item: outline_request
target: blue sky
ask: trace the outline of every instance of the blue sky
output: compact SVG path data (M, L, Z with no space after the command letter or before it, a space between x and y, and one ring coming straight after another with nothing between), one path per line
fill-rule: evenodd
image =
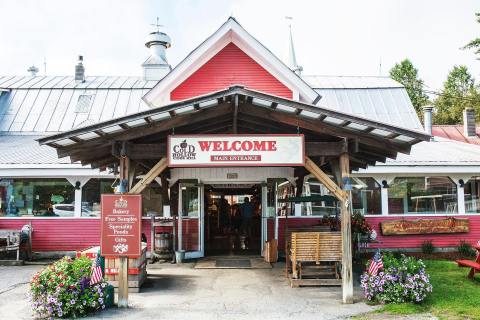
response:
M2 16L0 20L0 75L22 75L30 65L35 64L43 71L44 56L47 62L47 75L73 75L77 54L84 54L87 75L141 75L140 65L149 54L143 42L157 16L172 39L172 46L167 52L169 61L174 65L232 15L252 34L281 58L286 59L288 38L286 16L294 16L293 29L298 61L304 68L304 74L347 75L386 75L393 64L406 57L412 59L426 83L430 88L440 88L449 70L456 64L467 65L471 73L480 80L480 60L476 60L472 51L459 50L462 46L475 37L480 37L480 24L476 23L474 13L480 11L480 1L466 0L458 1L402 0L376 1L372 0L312 1L207 0L115 1L97 0L69 1L51 0L0 1Z

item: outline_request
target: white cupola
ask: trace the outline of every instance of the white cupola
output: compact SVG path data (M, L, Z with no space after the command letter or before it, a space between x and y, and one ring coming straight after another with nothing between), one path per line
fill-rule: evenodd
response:
M166 55L166 49L171 46L171 39L166 33L162 32L158 29L161 26L158 23L158 17L157 20L157 31L151 32L147 37L146 41L145 46L150 49L150 55L142 65L143 69L143 76L144 80L160 80L167 74L171 71L171 67L167 60Z

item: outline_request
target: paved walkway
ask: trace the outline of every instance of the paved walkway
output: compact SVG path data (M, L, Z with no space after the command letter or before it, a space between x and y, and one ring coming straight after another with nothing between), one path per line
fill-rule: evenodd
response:
M278 264L272 269L239 270L193 269L193 264L177 265L163 264L154 266L148 270L149 278L140 293L130 295L130 308L126 310L113 308L93 316L92 319L206 319L210 320L219 319L239 320L244 319L300 319L304 320L313 319L343 319L373 310L371 306L359 301L361 297L360 291L356 291L357 302L352 305L342 305L341 300L341 291L340 287L320 288L290 288L283 274L283 264ZM31 313L26 297L27 284L24 284L40 266L26 266L22 267L0 267L0 291L9 290L0 294L0 319L31 319Z

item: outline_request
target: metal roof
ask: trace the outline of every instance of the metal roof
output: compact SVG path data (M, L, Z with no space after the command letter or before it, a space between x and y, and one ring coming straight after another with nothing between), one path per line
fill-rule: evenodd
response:
M75 81L74 76L0 76L0 88L5 89L79 89L83 88L94 89L98 88L105 89L121 89L141 88L150 89L155 85L157 81L145 81L140 77L118 76L87 76L84 82Z
M43 76L13 77L5 76L0 78L0 88L4 88L0 93L0 132L36 132L40 134L66 131L87 124L95 123L149 109L142 99L143 95L153 87L156 81L145 81L138 77L87 77L85 82L75 82L74 77L55 76L41 77ZM77 105L86 101L90 102L78 110ZM82 99L82 96L89 96L89 99Z
M464 131L464 125L432 125L432 135L448 139L454 140L471 144L480 145L480 128L478 125L476 128L476 136L470 137L465 136Z
M314 89L361 89L384 88L404 88L403 85L389 77L383 76L344 76L322 75L304 75L300 76Z
M370 136L376 139L383 139L390 142L399 147L403 146L409 150L409 146L423 140L431 138L423 132L415 131L360 117L300 102L274 96L251 90L239 86L235 86L225 90L188 100L110 120L93 125L71 130L67 132L52 135L38 140L42 144L47 144L56 148L72 147L98 139L114 141L115 137L132 129L137 130L150 127L161 127L162 122L180 115L197 112L220 104L227 97L238 95L245 96L253 105L288 114L292 116L306 119L327 127L336 127L341 128L342 132L351 136Z
M412 151L409 155L403 154L398 155L397 159L393 160L387 159L386 164L380 164L378 165L396 166L419 165L439 166L464 165L480 165L480 147L466 143L440 138L435 138L435 140L427 142L422 142L416 145L412 146Z
M0 165L5 164L72 164L68 157L59 159L54 149L47 146L41 146L34 140L42 137L40 136L22 135L10 135L6 136L0 136Z
M423 127L419 119L404 87L399 83L388 77L370 77L324 76L304 76L304 79L323 97L317 104L317 105L339 111L344 112L363 117L396 125L415 130L423 130Z
M39 134L60 132L149 109L142 97L155 85L156 81L145 81L139 77L95 76L87 77L85 82L75 82L74 77L58 76L0 76L0 132L35 132ZM321 107L342 112L415 130L422 130L422 126L402 85L387 77L306 76L302 76L304 80L312 86L323 98L317 103ZM87 112L76 112L76 107L83 94L91 97Z

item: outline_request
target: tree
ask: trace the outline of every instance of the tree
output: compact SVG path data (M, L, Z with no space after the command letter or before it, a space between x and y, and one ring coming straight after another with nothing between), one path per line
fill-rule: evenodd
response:
M412 63L409 59L406 59L396 64L390 71L390 76L395 80L401 83L406 89L412 103L418 115L421 117L423 113L422 107L428 103L428 97L423 90L424 82L419 78L418 74L418 70L414 67Z
M435 124L455 124L462 123L463 111L465 108L470 107L475 109L477 114L480 108L480 104L479 93L476 89L474 79L468 71L466 66L454 66L444 83L444 87L442 91L438 96L434 102L435 109L434 120Z
M476 59L480 59L480 42L480 38L477 37L477 38L471 41L461 49L475 49L475 54L479 55L479 57ZM480 23L480 13L475 13L475 14L477 18L477 22Z

